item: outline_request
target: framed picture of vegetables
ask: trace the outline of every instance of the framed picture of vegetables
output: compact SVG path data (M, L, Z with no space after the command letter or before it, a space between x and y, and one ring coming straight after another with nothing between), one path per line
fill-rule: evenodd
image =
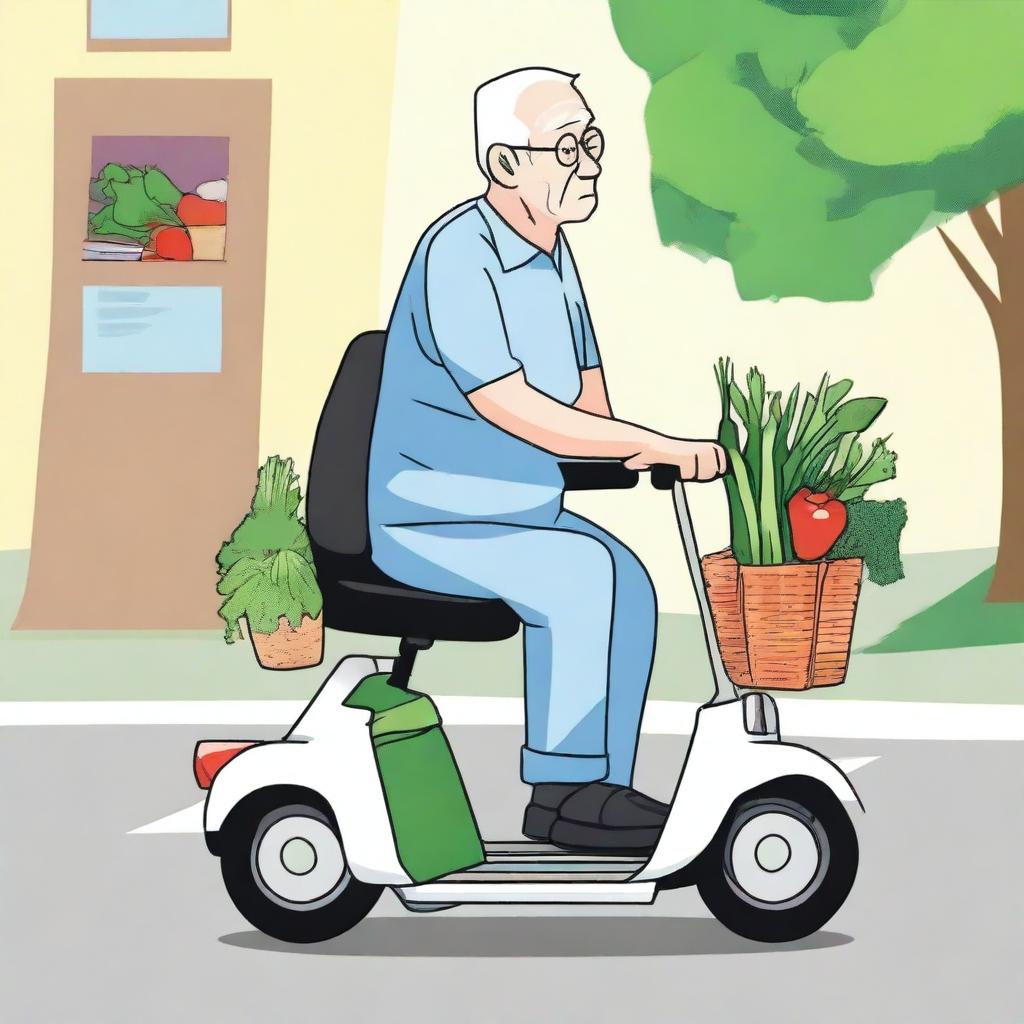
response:
M91 261L224 261L227 233L228 137L195 136L94 136L86 231L81 258Z
M724 479L730 511L730 548L704 557L703 570L725 664L736 685L779 689L798 689L843 683L847 672L855 614L864 570L871 581L883 586L903 578L899 541L908 514L903 500L866 498L869 489L895 478L896 456L889 446L890 436L864 440L888 404L884 398L851 396L854 385L850 379L834 381L825 373L815 390L802 394L798 384L786 393L769 389L764 375L754 366L739 383L730 359L720 359L714 369L722 408L718 439L728 453L729 470Z

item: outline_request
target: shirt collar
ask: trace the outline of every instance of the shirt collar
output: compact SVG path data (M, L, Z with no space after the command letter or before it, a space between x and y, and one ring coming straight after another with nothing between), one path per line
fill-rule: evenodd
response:
M480 197L476 203L489 229L503 271L507 272L523 266L541 254L548 255L514 231L484 197ZM561 275L562 255L563 248L561 230L559 229L554 250L551 256L553 262Z

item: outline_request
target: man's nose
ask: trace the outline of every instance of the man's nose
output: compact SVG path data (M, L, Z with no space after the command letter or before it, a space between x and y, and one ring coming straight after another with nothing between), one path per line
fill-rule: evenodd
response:
M576 170L577 175L581 178L586 179L593 179L599 176L601 172L600 164L587 151L585 147L581 146L579 152L579 161Z

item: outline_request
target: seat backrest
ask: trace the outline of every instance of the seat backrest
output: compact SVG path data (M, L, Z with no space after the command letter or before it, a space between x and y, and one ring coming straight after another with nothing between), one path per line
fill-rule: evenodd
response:
M366 498L369 449L383 366L385 331L371 331L358 335L347 347L323 408L316 431L307 481L306 520L313 545L340 554L357 555L369 552Z

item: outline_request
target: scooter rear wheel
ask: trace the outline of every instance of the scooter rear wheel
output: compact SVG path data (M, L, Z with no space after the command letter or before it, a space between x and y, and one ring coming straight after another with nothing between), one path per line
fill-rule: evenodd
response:
M747 795L735 804L703 858L697 886L703 901L721 923L743 937L764 942L784 942L803 938L819 930L839 910L851 890L858 868L859 852L855 829L843 805L828 788L813 780L796 778L777 782Z
M287 942L308 943L334 938L356 925L371 911L382 891L382 887L359 882L351 873L344 856L341 840L333 821L320 808L286 797L264 800L248 808L227 831L221 855L222 876L231 900L249 923L267 935Z

